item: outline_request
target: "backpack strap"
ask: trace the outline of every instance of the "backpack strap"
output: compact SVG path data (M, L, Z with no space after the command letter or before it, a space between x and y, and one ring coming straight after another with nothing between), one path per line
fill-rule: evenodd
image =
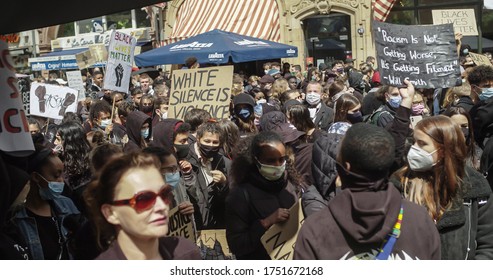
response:
M400 232L403 216L403 206L401 203L401 207L398 215L396 224L394 226L392 231L384 242L381 249L376 257L376 260L388 260L389 257L398 238L399 238L401 231Z

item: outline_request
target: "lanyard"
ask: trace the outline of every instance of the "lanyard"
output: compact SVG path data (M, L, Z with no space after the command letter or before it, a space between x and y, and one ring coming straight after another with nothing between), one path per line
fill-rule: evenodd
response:
M376 260L388 260L389 257L398 238L399 238L401 231L401 227L403 215L403 206L401 205L400 211L398 215L397 221L394 226L391 233L389 234L378 254L376 257Z

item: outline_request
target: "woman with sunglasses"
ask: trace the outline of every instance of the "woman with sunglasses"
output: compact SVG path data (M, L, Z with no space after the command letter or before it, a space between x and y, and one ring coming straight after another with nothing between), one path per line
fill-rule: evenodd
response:
M289 219L289 208L294 205L297 197L294 185L299 185L301 180L293 166L292 160L288 158L287 151L280 136L276 133L263 131L252 138L250 146L247 138L238 144L238 150L233 161L231 173L232 187L226 201L226 237L232 253L234 253L237 259L270 259L260 240L262 235L274 224L285 222Z
M109 162L103 169L98 181L89 188L84 196L91 212L96 228L96 233L100 246L105 250L97 259L137 260L150 259L200 259L200 254L196 245L182 237L165 237L168 231L169 211L172 198L172 188L165 183L152 157L139 154L127 154Z

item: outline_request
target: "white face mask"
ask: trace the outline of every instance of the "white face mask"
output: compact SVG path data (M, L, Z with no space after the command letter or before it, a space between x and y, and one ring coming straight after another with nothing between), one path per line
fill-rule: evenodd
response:
M260 166L258 167L259 171L260 174L266 179L270 181L275 181L281 178L283 175L285 171L286 162L285 162L280 166L265 165L257 161Z
M319 104L321 99L321 95L317 93L312 92L308 92L306 95L306 100L308 103L309 104L313 106L313 105L317 105Z
M439 149L437 149L431 153L429 153L417 146L413 145L410 149L408 153L407 158L409 165L410 169L414 171L427 171L431 169L432 167L436 165L436 163L433 159L433 154Z
M111 119L107 119L105 120L101 120L101 122L100 127L104 129L108 126L111 125L112 122Z
M167 111L166 111L162 113L161 118L163 120L167 119L168 113Z

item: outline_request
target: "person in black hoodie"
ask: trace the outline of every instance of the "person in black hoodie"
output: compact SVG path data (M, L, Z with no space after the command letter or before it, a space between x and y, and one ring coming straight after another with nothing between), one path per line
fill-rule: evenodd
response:
M128 139L128 143L125 144L123 149L124 153L131 152L140 151L147 146L152 134L151 117L144 113L140 111L129 112L128 116L127 121L125 125L127 130Z
M398 189L388 181L389 172L394 162L395 146L393 137L386 130L364 123L357 123L350 128L342 141L337 161L337 169L342 185L342 192L334 197L326 208L306 218L299 233L294 252L294 259L302 259L307 260L322 259L440 259L440 238L432 219L428 215L425 208L410 202L402 198Z

